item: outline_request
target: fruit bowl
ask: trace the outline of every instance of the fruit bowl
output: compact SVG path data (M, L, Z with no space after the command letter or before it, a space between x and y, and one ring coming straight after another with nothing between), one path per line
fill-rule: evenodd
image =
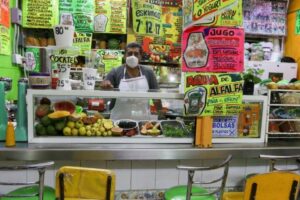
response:
M139 127L140 133L141 135L152 136L156 136L161 135L161 133L160 122L158 121L150 121L144 120L146 121L139 121Z
M123 129L123 131L122 135L125 136L130 136L128 137L136 135L138 132L138 123L136 121L128 119L122 119L120 120L115 121L115 126L117 126Z

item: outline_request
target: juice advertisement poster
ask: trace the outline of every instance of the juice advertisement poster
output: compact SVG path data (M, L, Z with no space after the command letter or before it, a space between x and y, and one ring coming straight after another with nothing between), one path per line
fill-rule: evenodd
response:
M183 34L182 43L182 71L187 72L242 72L244 69L244 30L240 28L212 27L208 27L197 26L184 30Z
M202 73L191 72L185 73L184 80L185 84L184 93L184 115L189 116L230 116L235 115L240 112L242 104L243 80L241 74L233 73Z
M227 4L223 3L226 1L202 1L184 0L183 9L184 23L184 27L188 27L193 25L212 26L243 26L243 19L242 0L230 0L226 2ZM205 5L215 5L215 8L211 7L212 9L208 9ZM192 9L196 9L193 15ZM201 7L198 5L203 5ZM214 2L218 2L214 4Z

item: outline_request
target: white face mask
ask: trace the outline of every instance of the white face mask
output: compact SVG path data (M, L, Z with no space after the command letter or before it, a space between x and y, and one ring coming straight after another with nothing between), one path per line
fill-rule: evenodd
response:
M133 55L126 58L126 63L129 67L134 68L138 66L138 58Z

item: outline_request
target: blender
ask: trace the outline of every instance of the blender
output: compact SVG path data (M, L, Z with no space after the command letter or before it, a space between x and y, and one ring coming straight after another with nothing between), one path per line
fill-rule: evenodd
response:
M3 77L0 77L0 113L4 113L0 118L0 141L4 141L6 137L6 130L8 122L8 113L6 107L6 103L5 96L6 92L10 91L12 87L12 79Z
M18 104L17 113L17 126L15 132L15 140L21 142L26 142L28 138L27 129L27 117L26 98L26 91L28 87L28 79L24 78L23 78L18 81L18 99L17 106Z

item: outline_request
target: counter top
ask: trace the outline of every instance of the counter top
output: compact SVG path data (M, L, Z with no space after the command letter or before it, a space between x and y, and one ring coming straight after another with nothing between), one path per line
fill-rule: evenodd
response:
M212 148L197 148L188 144L44 144L35 144L19 143L14 147L5 148L4 143L0 143L0 160L23 160L27 161L42 160L175 160L198 159L202 159L223 158L228 154L232 154L234 158L257 158L261 154L287 155L300 154L300 141L273 141L266 144L262 143L254 144L214 144Z

